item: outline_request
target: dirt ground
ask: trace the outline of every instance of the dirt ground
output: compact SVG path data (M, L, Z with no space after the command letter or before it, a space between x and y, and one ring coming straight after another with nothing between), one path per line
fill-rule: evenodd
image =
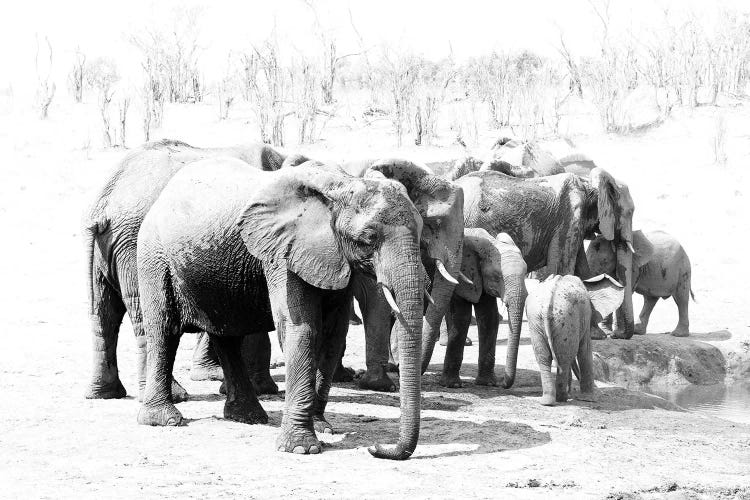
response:
M398 396L358 390L353 383L334 387L328 414L338 434L326 437L325 452L318 457L275 453L273 445L281 415L283 396L262 398L271 419L269 425L249 426L221 419L223 397L218 395L218 382L190 382L189 365L194 336L184 335L174 372L192 396L178 406L190 424L177 428L153 428L136 425L138 405L134 399L91 401L81 397L90 375L90 336L85 302L84 253L78 222L82 211L122 151L98 151L79 147L77 120L60 116L41 123L8 113L0 121L2 257L0 261L0 320L4 326L5 347L0 365L0 497L25 498L169 496L192 497L374 497L635 498L750 498L750 426L685 411L655 396L600 384L597 402L576 402L550 408L539 406L540 384L526 336L522 341L519 378L511 390L475 387L472 382L476 369L476 345L465 349L465 388L447 390L436 384L444 350L438 350L423 382L422 427L419 445L411 460L397 463L373 459L365 448L375 442L394 443L398 435ZM750 109L738 108L728 113L730 165L712 166L710 134L714 110L677 118L641 136L578 138L580 147L629 184L637 206L635 228L668 230L682 241L693 263L693 286L698 302L691 304L691 326L696 338L712 342L732 359L742 358L750 345L746 272L739 271L748 229L748 174ZM181 130L179 109L170 110L162 135L205 145L232 144L244 140L241 122ZM383 134L342 131L337 140L306 149L319 157L338 158L385 150ZM121 331L119 354L121 377L130 395L135 393L134 339L127 323ZM365 366L362 327L352 327L345 363L359 370ZM677 316L672 301L658 304L649 330L656 333L672 330ZM426 161L450 158L460 153L455 147L410 148L400 153ZM507 326L501 325L497 359L504 360ZM273 372L283 389L284 371L281 367ZM748 376L739 368L729 374L736 379Z

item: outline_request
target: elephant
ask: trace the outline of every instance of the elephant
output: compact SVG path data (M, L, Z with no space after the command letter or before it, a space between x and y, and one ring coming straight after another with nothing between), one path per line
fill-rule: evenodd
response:
M527 178L553 175L568 172L587 178L597 165L586 155L577 150L571 142L565 139L552 139L537 141L524 142L506 137L502 137L494 143L489 152L481 158L469 155L453 162L452 166L445 175L449 180L454 180L471 172L482 170L492 170L516 177ZM444 162L436 162L440 167L444 169Z
M171 401L168 388L178 340L183 331L205 330L214 342L225 376L227 395L224 417L247 423L264 423L268 419L255 394L238 347L242 336L276 329L286 360L286 389L284 414L275 447L281 451L310 454L323 451L315 432L334 432L324 415L334 369L339 359L348 326L354 274L373 275L398 321L396 328L401 355L401 422L399 440L395 447L371 446L370 453L378 458L407 459L416 447L419 432L421 331L423 303L423 282L419 250L422 220L402 184L384 179L358 179L316 167L314 163L272 172L247 168L235 158L217 158L189 164L173 177L145 218L139 234L137 254L139 288L142 299L144 325L149 353L145 396L137 420L142 425L180 425L183 417Z
M589 327L596 320L613 312L623 300L623 287L608 275L603 274L583 281L579 277L568 275L552 275L529 292L526 307L530 338L539 368L543 392L541 405L553 405L557 402L567 402L571 382L571 368L576 371L579 379L581 392L585 397L594 391L593 363Z
M144 218L164 187L175 174L187 164L205 158L222 155L235 157L262 170L277 170L285 160L285 156L265 144L253 144L228 148L207 149L194 147L183 142L167 139L147 143L125 157L109 177L83 220L83 230L87 259L89 308L93 337L93 376L85 394L85 398L121 398L126 396L126 391L119 378L116 350L120 325L125 313L128 313L136 336L139 378L143 378L146 362L146 350L136 272L136 245L138 232ZM177 399L184 399L188 394L175 382L172 395Z
M476 312L479 340L478 374L475 380L475 385L498 386L494 370L496 341L500 319L495 299L500 298L507 306L509 313L510 338L520 338L522 314L527 295L525 283L526 265L520 251L508 234L500 232L495 239L482 228L466 228L464 232L463 257L461 271L472 283L463 282L456 286L450 305L450 313L446 317L448 321L448 342L440 385L453 388L462 386L459 373L463 357L464 341L470 324L472 304ZM517 355L517 342L513 353L509 349L508 357L515 359ZM506 373L506 379L512 378L514 374Z
M633 245L635 249L632 280L635 292L645 297L643 307L634 328L635 334L645 334L650 315L659 298L665 299L672 297L677 305L679 317L677 326L670 334L677 337L689 336L689 321L688 310L690 297L695 298L691 286L691 264L687 254L678 240L666 232L657 230L645 233L634 231ZM586 253L590 269L593 273L603 273L612 272L615 264L615 258L611 243L598 236L590 244Z
M351 161L334 166L336 171L344 172L354 177L369 178L375 177L396 180L404 186L411 200L419 212L423 222L420 240L422 261L425 268L432 271L429 276L431 287L425 309L423 328L423 345L435 345L424 340L439 336L441 323L449 306L455 285L459 282L464 229L463 212L463 191L454 184L436 175L425 166L404 159L393 158L389 159ZM366 359L367 371L357 380L360 388L381 391L396 391L395 384L386 373L389 362L389 341L394 320L388 303L371 276L359 275L354 279L353 292L360 306L366 333ZM394 342L392 355L398 360L398 343ZM431 355L432 348L428 354L423 353L423 357Z
M615 338L631 338L633 333L632 292L632 222L634 204L627 185L616 180L602 168L596 167L588 180L570 173L527 179L521 179L492 171L473 172L457 179L456 184L464 190L464 225L469 228L483 228L491 234L506 232L520 248L529 272L545 267L549 274L574 274L585 279L590 275L583 245L584 238L592 239L597 232L615 244L617 260L616 278L625 287L622 313L624 320L624 332L615 334ZM506 376L501 385L506 388L513 385L519 337L511 332L508 342L508 358L506 364ZM423 346L423 352L430 347Z

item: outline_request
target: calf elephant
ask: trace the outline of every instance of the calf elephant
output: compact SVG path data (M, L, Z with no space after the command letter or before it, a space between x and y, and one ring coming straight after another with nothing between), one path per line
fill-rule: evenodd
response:
M540 372L543 391L541 404L546 405L567 401L571 380L571 368L578 362L581 392L591 394L594 388L593 363L589 330L590 324L611 313L619 306L623 298L623 287L607 275L600 275L584 281L574 276L552 275L533 289L529 294L526 307L530 337Z
M645 334L651 313L659 298L665 299L672 297L677 305L679 317L677 325L671 333L673 336L682 337L689 335L689 317L688 312L689 300L693 293L691 287L691 264L686 252L677 239L664 231L653 231L645 233L635 230L633 245L635 249L632 280L635 292L645 297L643 307L634 328L635 334ZM616 259L610 242L598 237L592 241L587 250L587 257L591 271L597 273L607 273L613 271Z
M351 277L356 274L366 274L375 278L398 320L396 328L401 355L401 431L396 448L372 447L369 452L378 458L405 459L414 451L419 433L420 391L419 370L423 299L423 282L419 252L422 220L401 184L387 180L357 179L310 166L267 172L247 168L240 160L225 158L199 161L182 169L167 185L145 219L138 238L138 275L149 354L145 397L138 418L140 424L177 425L183 418L170 399L169 384L178 340L183 331L206 330L215 344L224 373L227 392L224 417L248 423L268 421L257 399L238 348L241 337L271 330L274 323L286 358L286 400L277 450L299 453L318 453L323 451L314 431L333 431L324 416L333 371L339 358L347 330L351 301Z
M517 339L520 335L523 310L527 294L525 285L526 265L519 249L508 235L502 232L495 239L484 229L466 228L465 232L461 272L470 279L471 283L464 282L457 285L451 302L450 313L446 316L448 323L448 342L440 384L449 387L462 387L459 373L463 357L464 342L470 324L472 304L476 312L479 340L478 374L475 380L476 385L498 386L494 370L496 341L500 319L496 301L499 297L506 305L509 312L509 339ZM509 342L504 385L510 385L515 377L515 368L518 351L518 342ZM423 363L423 372L426 367Z
M279 169L286 157L263 143L231 148L207 149L193 147L180 141L164 140L145 144L122 160L107 181L84 219L83 228L87 258L89 304L93 338L93 376L84 396L88 398L121 398L126 396L126 391L119 377L116 350L119 330L124 314L128 313L136 336L139 379L143 379L146 363L146 343L142 327L142 319L136 269L136 240L142 221L164 187L174 175L186 165L201 159L223 155L234 157L263 170ZM175 383L173 396L178 399L186 397L185 390Z

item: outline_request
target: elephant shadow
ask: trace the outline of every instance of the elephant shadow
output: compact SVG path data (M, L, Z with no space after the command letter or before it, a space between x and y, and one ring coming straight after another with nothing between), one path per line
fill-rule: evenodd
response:
M698 341L723 341L731 339L733 335L730 330L724 329L710 332L698 333L690 332L690 336L686 338Z
M367 391L364 393L330 396L328 402L339 402L359 404L370 404L382 406L400 407L400 398L398 393L383 393ZM463 407L471 405L471 401L463 399L447 397L440 395L434 396L423 396L421 403L421 410L428 410L457 411Z
M461 370L462 388L447 388L439 384L443 368L443 364L431 364L422 379L422 388L426 391L447 392L451 394L459 394L466 393L484 399L505 396L525 397L537 395L541 396L541 384L538 370L517 369L514 383L511 388L505 389L499 386L481 386L473 383L478 371L478 365L474 363L463 363ZM498 382L502 381L504 370L504 365L496 365L495 372Z
M529 448L543 445L551 441L550 433L537 431L527 424L498 420L490 420L480 423L462 420L454 420L426 417L421 419L419 444L412 460L426 459L442 457L474 455ZM366 417L337 413L329 413L329 420L338 433L332 436L324 442L324 448L331 450L344 450L370 446L376 443L397 443L399 432L399 419Z

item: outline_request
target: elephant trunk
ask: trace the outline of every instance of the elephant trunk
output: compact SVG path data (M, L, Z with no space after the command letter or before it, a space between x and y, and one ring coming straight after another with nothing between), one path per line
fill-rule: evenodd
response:
M527 294L523 275L515 275L505 278L505 301L508 311L509 332L504 379L503 378L502 387L508 389L513 385L515 379L519 345L521 331L523 310L525 305Z
M439 272L435 272L431 294L434 304L429 305L425 313L422 334L421 367L421 373L425 372L429 364L434 348L436 342L440 334L440 329L442 321L448 309L455 286L455 284L450 282ZM457 270L448 271L453 276L457 275Z
M376 273L383 286L383 293L393 299L389 301L396 317L395 330L398 339L400 380L400 400L401 414L399 440L395 447L389 449L377 444L367 450L375 457L396 460L403 460L410 457L417 445L420 427L421 380L420 369L421 341L424 288L419 249L415 239L405 236L388 244L388 248L382 248L376 260Z
M633 290L633 254L625 241L618 241L616 248L617 263L616 272L617 280L624 286L624 296L621 308L617 310L618 321L618 325L624 329L623 338L630 339L634 333L634 317L632 296Z

